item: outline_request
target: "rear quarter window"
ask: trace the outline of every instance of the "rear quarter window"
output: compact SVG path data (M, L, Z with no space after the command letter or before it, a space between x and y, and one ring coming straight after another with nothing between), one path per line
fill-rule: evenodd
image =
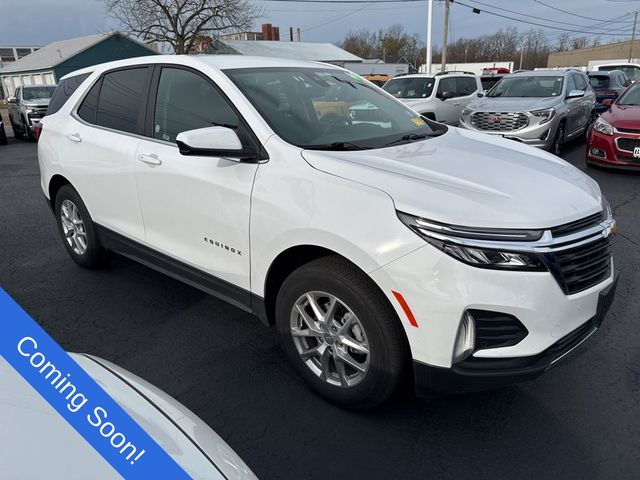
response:
M54 114L60 110L71 96L77 89L92 73L87 73L64 79L58 84L50 101L46 115L50 115Z

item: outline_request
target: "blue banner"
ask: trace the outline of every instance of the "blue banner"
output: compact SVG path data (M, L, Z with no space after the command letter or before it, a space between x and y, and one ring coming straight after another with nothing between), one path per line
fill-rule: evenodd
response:
M190 479L187 473L34 321L5 291L0 288L0 354L116 471L126 479Z

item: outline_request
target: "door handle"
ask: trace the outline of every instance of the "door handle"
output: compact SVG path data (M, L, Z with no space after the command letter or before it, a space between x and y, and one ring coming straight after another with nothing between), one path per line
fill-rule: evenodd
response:
M79 143L82 141L81 136L77 133L70 133L72 134L67 134L67 139L75 143Z
M139 161L140 161L149 165L154 166L160 165L162 164L162 160L160 160L156 154L140 154L138 157Z
M460 103L454 103L453 106L460 106Z

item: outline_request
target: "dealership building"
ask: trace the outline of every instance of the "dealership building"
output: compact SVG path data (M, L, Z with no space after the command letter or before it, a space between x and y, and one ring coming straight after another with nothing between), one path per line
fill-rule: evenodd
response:
M79 69L104 62L148 55L158 53L148 47L129 38L117 32L93 35L55 42L35 50L23 57L5 64L0 70L0 84L6 96L11 96L18 86L38 85L55 85L62 76Z

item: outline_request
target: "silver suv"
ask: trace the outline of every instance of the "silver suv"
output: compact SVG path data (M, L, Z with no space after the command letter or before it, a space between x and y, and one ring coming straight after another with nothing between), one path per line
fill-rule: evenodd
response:
M585 74L576 70L561 70L530 71L513 74L504 78L489 91L486 96L468 105L462 112L459 126L466 129L500 136L516 140L529 145L545 149L559 156L564 142L585 133L594 119L596 96Z
M8 98L8 110L9 118L15 137L21 136L26 139L32 139L35 126L42 118L46 114L49 103L55 89L55 85L38 85L36 86L22 86L17 88L14 96Z

